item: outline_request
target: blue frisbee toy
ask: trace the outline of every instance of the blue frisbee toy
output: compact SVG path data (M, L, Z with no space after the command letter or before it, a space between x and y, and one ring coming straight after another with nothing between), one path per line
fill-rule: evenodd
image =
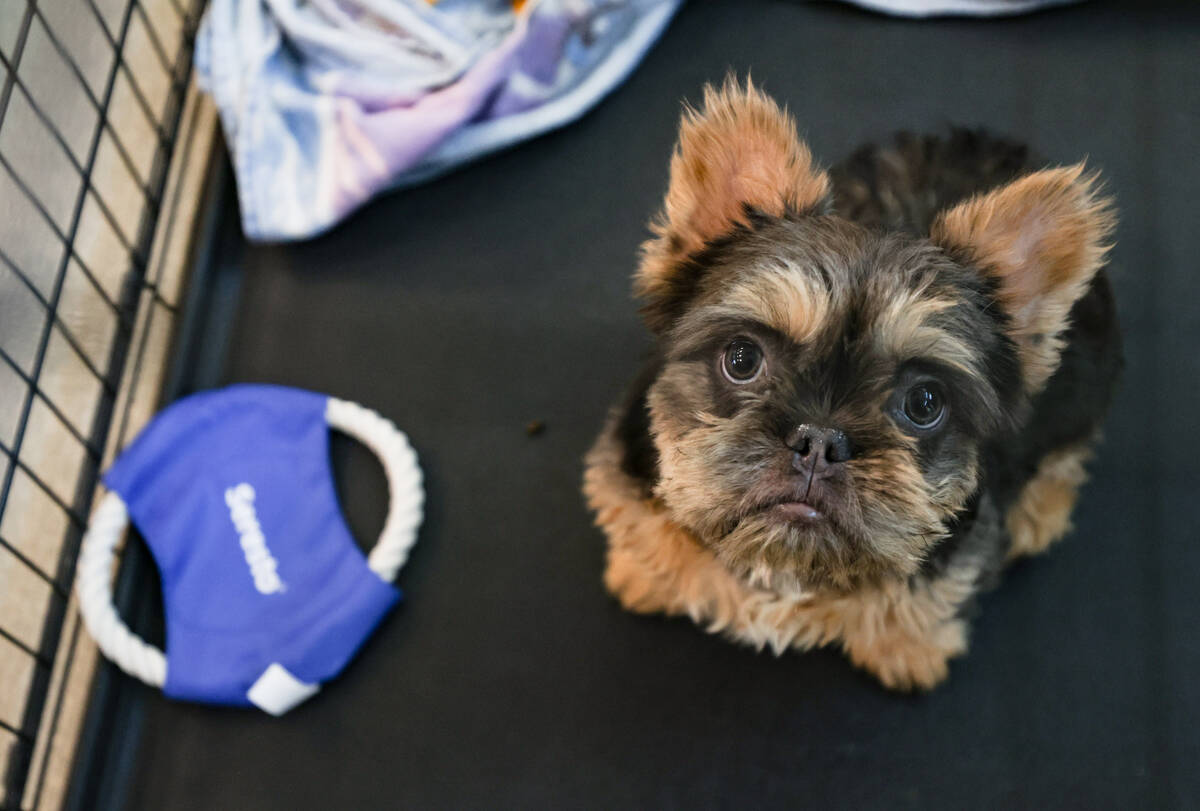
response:
M76 586L84 621L103 652L125 671L179 699L257 707L278 716L309 697L342 670L401 595L392 582L415 540L422 517L422 476L407 438L384 418L354 403L278 386L240 385L187 397L160 413L105 474L106 493L83 540ZM328 451L330 429L340 430L366 444L383 462L391 501L382 535L368 558L358 550L338 506ZM111 603L114 551L131 519L149 546L161 575L166 624L166 653L132 634Z

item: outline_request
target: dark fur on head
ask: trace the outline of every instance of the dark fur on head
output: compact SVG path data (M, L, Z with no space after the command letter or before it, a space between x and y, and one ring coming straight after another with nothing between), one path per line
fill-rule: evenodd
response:
M1021 501L1046 458L1085 446L1095 433L1120 364L1115 319L1102 266L1114 220L1108 203L1081 166L1030 171L1027 150L980 134L956 130L949 139L899 137L891 148L862 150L828 174L817 168L788 116L753 86L731 83L706 91L704 112L685 112L663 212L645 249L634 284L658 347L625 407L619 409L589 462L589 494L597 510L610 501L595 482L618 480L601 465L617 465L628 493L701 546L739 585L780 595L847 595L944 575L959 550L971 550L973 584L998 567L1013 541L1002 532L976 531L977 510L1007 511L1009 537ZM905 398L931 391L945 411L931 430L905 418ZM755 377L743 383L728 374L729 353L736 341L762 360ZM1061 409L1062 386L1100 395ZM840 437L837 459L808 437ZM1096 313L1080 335L1072 310Z

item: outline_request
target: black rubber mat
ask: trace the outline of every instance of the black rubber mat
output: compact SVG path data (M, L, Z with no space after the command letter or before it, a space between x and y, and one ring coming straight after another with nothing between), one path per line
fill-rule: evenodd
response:
M412 562L399 576L407 597L341 679L286 717L174 704L147 692L125 800L145 809L567 807L846 807L850 808L1195 807L1200 799L1200 525L1200 271L1195 197L1200 186L1200 16L1090 4L1006 21L902 22L826 4L697 0L686 7L631 80L579 123L426 186L380 199L323 239L290 247L249 247L241 254L242 288L231 332L204 338L226 350L195 382L270 381L320 390L370 404L408 431L427 471L428 517ZM982 125L1026 140L1057 162L1089 157L1118 197L1122 217L1113 271L1127 340L1128 370L1070 537L1045 558L1018 565L983 604L970 653L937 692L919 698L889 695L831 651L773 658L706 636L686 621L639 618L620 612L600 588L603 543L579 497L582 455L648 343L627 290L636 249L662 192L680 102L732 69L752 76L789 105L826 164L896 128L936 130L951 122ZM351 525L366 542L380 528L386 497L382 476L365 452L344 441L334 448ZM544 420L544 433L527 436L530 420Z

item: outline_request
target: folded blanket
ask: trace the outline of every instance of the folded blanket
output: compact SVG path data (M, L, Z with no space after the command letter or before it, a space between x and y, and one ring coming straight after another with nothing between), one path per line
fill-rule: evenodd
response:
M216 99L233 157L245 234L255 241L305 238L325 230L382 189L420 182L468 161L576 119L625 78L663 30L682 0L529 0L523 3L444 0L434 5L422 0L212 0L196 42L196 64L201 83Z
M1046 7L1080 2L1080 0L846 0L853 4L870 10L907 17L960 16L1002 16L1026 13Z

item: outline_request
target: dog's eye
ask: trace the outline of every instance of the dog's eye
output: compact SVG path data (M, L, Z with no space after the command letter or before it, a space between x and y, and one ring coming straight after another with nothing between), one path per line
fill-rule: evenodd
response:
M745 339L737 339L730 343L723 354L722 368L725 375L732 383L743 384L753 381L761 374L763 367L763 353L759 346L753 342Z
M904 415L915 427L927 430L932 428L939 424L946 410L944 397L938 385L932 382L923 382L915 385L906 393L903 405Z

